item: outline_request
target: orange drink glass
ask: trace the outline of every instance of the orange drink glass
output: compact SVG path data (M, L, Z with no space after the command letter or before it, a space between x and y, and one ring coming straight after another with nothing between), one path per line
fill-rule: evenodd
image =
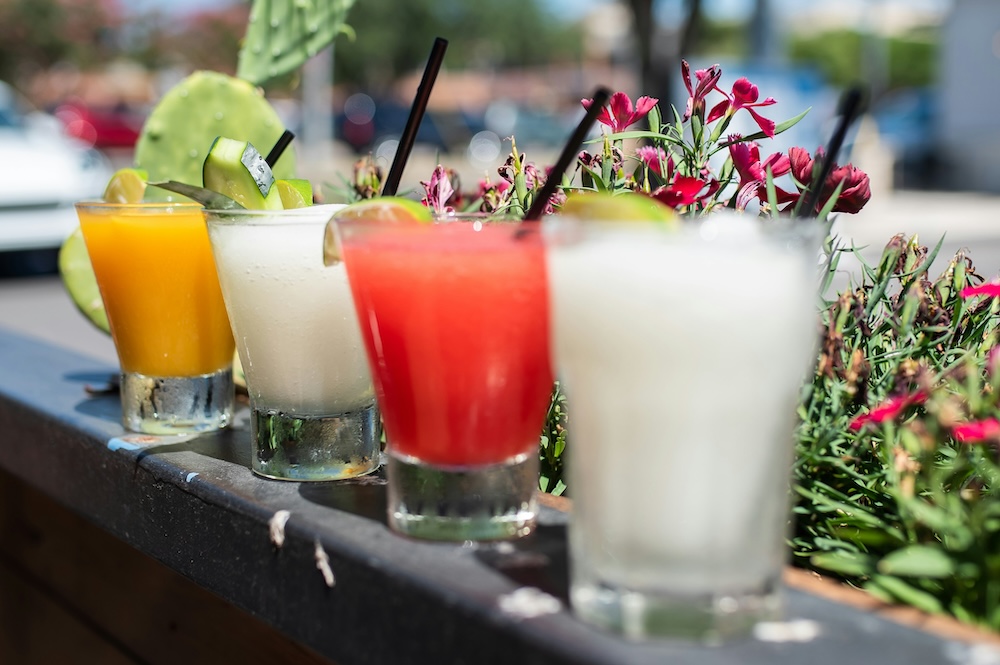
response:
M225 427L232 418L234 394L232 371L234 343L199 203L155 203L121 204L97 202L76 204L82 231L105 306L121 368L121 395L124 426L131 431L158 434L210 430Z

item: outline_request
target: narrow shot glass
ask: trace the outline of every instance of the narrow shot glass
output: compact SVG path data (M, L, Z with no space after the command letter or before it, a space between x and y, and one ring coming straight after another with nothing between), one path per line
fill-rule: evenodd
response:
M571 605L584 620L631 638L671 637L713 642L749 635L756 623L781 616L779 583L786 556L785 535L790 516L789 487L796 403L812 362L817 335L818 223L772 227L752 218L719 213L691 227L624 221L611 223L555 217L544 220L553 317L554 363L566 391L572 422L568 468L573 507L569 528Z
M525 233L521 224L455 217L430 223L365 219L337 221L339 248L347 269L385 425L387 442L388 522L394 531L416 538L457 541L506 539L524 536L535 528L539 439L552 387L548 342L549 325L543 247L538 229Z
M323 242L326 223L340 206L327 205L277 211L235 210L203 212L251 403L252 472L267 478L300 481L326 481L361 476L376 470L380 464L381 430L378 410L344 265L323 266Z
M80 225L109 320L121 371L122 425L130 431L153 434L210 431L229 425L234 406L233 363L234 345L200 208L196 203L155 203L123 204L96 202L76 204Z

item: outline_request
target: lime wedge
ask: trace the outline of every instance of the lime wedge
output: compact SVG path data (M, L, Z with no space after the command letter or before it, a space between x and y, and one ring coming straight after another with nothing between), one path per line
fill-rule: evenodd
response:
M103 197L104 202L125 204L132 203L138 203L142 201L145 193L148 175L145 170L133 168L122 168L115 172L106 187Z
M327 224L324 237L324 265L329 266L339 263L341 256L336 237L336 222L347 220L372 220L384 222L413 223L429 223L433 220L430 210L419 202L401 197L382 197L359 201L348 205L336 212Z
M309 181L305 179L277 179L274 185L277 189L284 209L289 209L307 207L312 205L313 201L313 196L312 187Z
M603 192L579 192L571 194L561 208L559 214L583 219L606 222L623 221L642 221L666 223L672 225L678 223L678 216L674 209L649 196L640 193L627 191L614 194Z
M105 332L110 333L109 323L81 230L77 227L61 246L58 258L58 266L63 283L71 299L78 309L97 327Z

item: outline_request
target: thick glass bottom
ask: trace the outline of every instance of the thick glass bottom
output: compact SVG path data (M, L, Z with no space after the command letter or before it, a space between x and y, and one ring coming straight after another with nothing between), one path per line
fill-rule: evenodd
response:
M171 434L217 430L225 427L231 422L234 405L234 386L231 366L213 373L191 377L153 377L134 372L123 372L121 379L122 422L125 428L134 432L153 434Z
M377 406L373 404L355 412L326 416L298 416L271 410L253 408L251 418L251 435L254 446L252 468L254 473L272 479L300 481L327 481L361 476L375 471L379 467L381 430Z
M582 582L574 579L571 584L571 604L576 615L585 621L632 639L663 638L675 638L714 644L750 636L758 622L779 620L782 614L782 604L776 579L769 581L761 589L728 593L675 594L658 590L633 590L590 581Z
M390 451L387 457L388 503L388 518L390 527L399 533L416 538L451 541L512 539L527 535L534 529L537 511L538 455L531 452L505 463L475 468L430 466L410 457L396 456Z

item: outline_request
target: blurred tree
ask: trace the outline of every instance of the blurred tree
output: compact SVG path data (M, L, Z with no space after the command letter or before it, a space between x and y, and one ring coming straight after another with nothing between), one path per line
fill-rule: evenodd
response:
M216 10L201 10L186 18L182 29L170 31L166 39L169 54L182 54L185 61L191 68L212 70L234 75L237 67L237 56L242 38L246 31L249 15L249 4L238 4Z
M626 0L633 16L641 93L658 98L661 102L683 108L684 100L673 99L675 82L680 75L680 60L696 48L703 21L702 0L681 0L683 17L680 24L670 31L677 36L677 44L666 44L658 43L664 33L657 24L656 15L658 0Z
M850 30L837 30L806 36L793 37L789 43L789 57L794 63L810 65L817 68L833 84L843 86L857 81L865 76L867 68L864 58L864 42L867 37L861 32ZM933 30L924 29L905 36L889 38L884 44L888 53L888 71L885 83L886 91L903 87L917 87L930 85L934 81L938 47L937 36Z
M0 0L0 77L18 84L34 71L50 67L62 61L68 61L84 66L105 60L115 51L117 31L122 22L121 10L116 0Z
M537 0L508 0L502 3L458 0L358 0L348 15L347 22L356 33L356 40L341 35L336 41L335 80L339 83L351 83L378 90L388 85L399 76L422 68L436 35L450 40L444 66L454 69L473 68L497 68L545 64L567 59L577 60L582 48L579 30L572 24L556 20L545 11Z

